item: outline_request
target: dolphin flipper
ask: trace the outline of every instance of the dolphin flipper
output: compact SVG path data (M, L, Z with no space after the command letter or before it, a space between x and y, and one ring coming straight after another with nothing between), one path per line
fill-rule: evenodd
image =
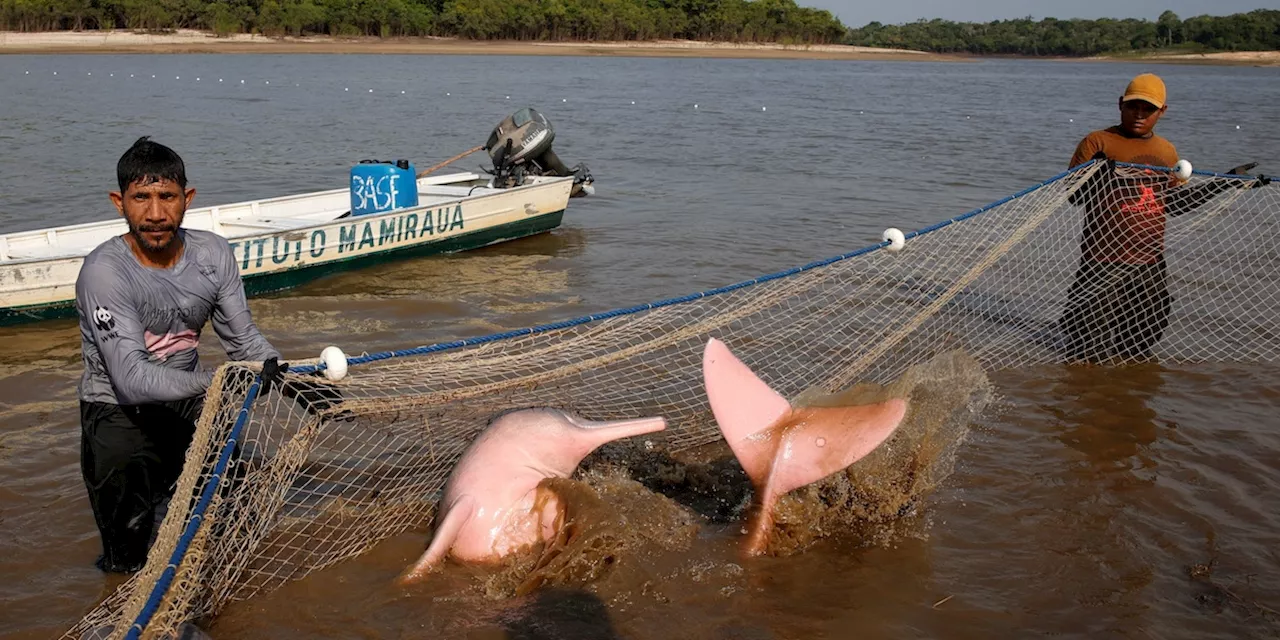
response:
M400 584L405 585L417 582L424 578L430 571L443 562L448 555L461 530L474 515L477 507L474 497L467 495L450 507L434 534L431 543L415 565L399 577Z

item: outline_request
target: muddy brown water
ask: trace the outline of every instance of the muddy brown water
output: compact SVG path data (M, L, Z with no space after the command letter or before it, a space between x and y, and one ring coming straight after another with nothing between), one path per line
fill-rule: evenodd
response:
M564 227L552 233L457 256L415 259L340 275L250 305L261 328L287 354L308 358L334 342L353 352L398 348L552 321L731 283L865 245L889 225L913 229L1003 196L1060 171L1080 135L1113 119L1114 92L1141 67L1125 64L983 62L971 64L696 60L556 59L384 56L192 56L8 56L0 58L0 105L10 126L0 136L0 227L11 230L102 219L116 156L137 136L148 132L180 149L204 204L332 187L362 157L411 157L422 166L478 144L500 118L526 102L544 109L558 129L557 149L567 162L586 161L599 178L597 197L572 202ZM895 517L871 518L877 497L844 500L834 512L793 498L787 521L823 531L787 556L744 559L739 552L747 494L742 474L713 450L691 464L710 493L682 494L662 461L633 460L628 480L602 472L565 487L583 522L561 549L496 570L452 566L413 589L396 588L391 580L424 549L426 530L387 540L365 555L228 609L206 627L215 638L696 638L997 637L1234 638L1280 636L1280 375L1272 363L1053 367L985 372L993 393L983 412L948 432L951 452L913 460L937 476L891 508ZM60 321L0 330L0 638L44 638L59 635L119 583L92 567L100 545L79 474L75 383L81 371L75 323ZM1272 69L1171 67L1163 72L1177 101L1161 128L1198 167L1222 169L1254 159L1272 173L1280 159L1280 86ZM210 365L222 359L210 331L201 349ZM827 506L856 491L809 496Z

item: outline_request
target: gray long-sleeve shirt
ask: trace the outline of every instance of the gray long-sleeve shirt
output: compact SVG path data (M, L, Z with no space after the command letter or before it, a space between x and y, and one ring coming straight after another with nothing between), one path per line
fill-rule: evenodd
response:
M205 394L214 372L199 370L197 349L204 324L210 319L229 357L235 360L263 360L280 355L253 324L235 259L226 239L208 231L179 229L185 244L180 260L167 270L142 266L122 237L115 237L98 246L85 259L76 284L76 305L79 313L84 369L78 393L83 401L127 405L175 401Z

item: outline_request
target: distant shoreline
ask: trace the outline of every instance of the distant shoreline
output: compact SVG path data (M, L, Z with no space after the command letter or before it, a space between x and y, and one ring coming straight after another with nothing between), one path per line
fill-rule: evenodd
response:
M209 31L183 30L161 33L149 33L126 30L99 31L0 32L0 54L72 54L141 53L146 54L221 53L475 55L653 57L899 61L973 61L985 59L1009 59L1280 67L1280 51L1189 53L1139 53L1111 54L1083 57L1008 55L944 54L921 51L841 45L796 45L670 40L616 42L476 40L439 37L414 37L396 38L315 36L293 37L270 37L254 34L218 36Z
M631 57L689 57L791 59L950 61L963 61L965 57L915 51L839 45L786 45L767 43L741 43L674 40L626 42L589 42L487 41L434 37L395 38L310 36L273 38L254 34L237 34L219 37L210 32L190 30L151 34L122 30L108 31L0 32L0 54L128 53L275 53L362 54L608 56Z
M1167 53L1100 56L1085 59L1091 60L1096 59L1105 61L1128 62L1154 62L1158 63L1275 67L1280 66L1280 51L1239 51L1235 52L1187 53Z

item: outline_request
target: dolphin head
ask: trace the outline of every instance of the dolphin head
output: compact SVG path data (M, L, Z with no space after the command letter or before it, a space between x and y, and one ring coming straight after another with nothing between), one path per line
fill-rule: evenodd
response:
M667 422L662 416L611 421L591 421L561 410L552 408L528 408L509 412L501 415L492 421L485 435L486 439L500 439L519 449L522 455L550 475L568 477L574 473L581 461L601 446L612 441L664 430Z

